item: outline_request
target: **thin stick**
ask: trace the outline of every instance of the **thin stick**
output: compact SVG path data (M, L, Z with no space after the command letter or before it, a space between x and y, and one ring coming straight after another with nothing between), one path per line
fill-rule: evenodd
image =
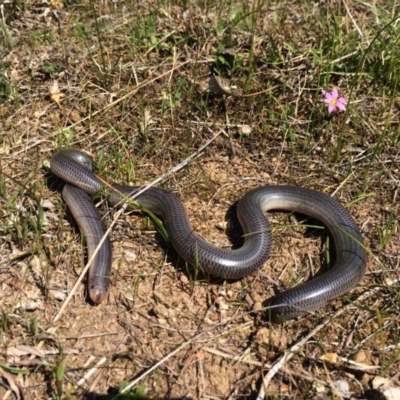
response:
M87 272L90 266L98 252L100 248L104 242L106 237L110 234L111 230L122 213L123 213L127 206L126 202L122 207L115 215L109 227L102 238L99 244L88 261L74 286L61 307L54 318L52 322L57 322L61 315L69 303L74 294ZM201 147L191 155L179 164L160 176L149 184L130 197L130 200L135 198L147 190L174 173L180 170L186 166L194 159L198 157L206 147L210 145L218 136L225 132L224 129L222 129L217 133Z
M213 330L229 323L232 319L231 317L229 320L223 323L214 326L202 331L196 335L189 339L184 342L151 367L142 374L138 376L135 380L129 383L121 392L110 400L115 400L128 391L135 385L156 369L163 364L169 359L185 347L189 345L194 341L204 334L208 333ZM223 332L215 336L213 340L226 334L226 332ZM246 327L250 323L246 323L241 326Z
M357 24L351 13L345 0L342 0L343 3L347 13L350 19L358 33L361 38L363 38L363 33Z
M79 277L63 304L58 311L56 315L53 320L53 323L58 321L58 320L69 303L74 294L81 282L85 276L90 266L98 252L117 220L125 209L127 205L125 205L115 214L114 219L107 230L85 266L81 273Z
M344 308L334 314L333 318L326 318L326 320L315 328L307 335L304 338L294 345L287 351L274 363L272 367L267 374L263 379L260 390L256 399L257 400L265 400L266 391L271 381L276 374L283 368L285 363L290 360L301 347L313 336L324 327L333 319L340 315L344 310Z
M300 348L313 336L330 322L336 318L341 314L352 306L351 302L345 306L337 311L332 317L327 317L324 322L319 325L315 328L307 335L304 338L294 345L279 358L274 364L268 373L264 378L259 392L256 400L265 400L265 392L269 384L275 375L280 369L284 368L284 364L291 359ZM372 290L366 292L358 298L358 301L361 301L368 297L371 294Z
M276 85L274 86L260 91L247 94L243 94L240 96L238 96L242 98L249 97L253 97L257 95L263 94L271 91L276 88L280 86L281 85Z
M280 369L285 369L284 363L290 360L298 349L311 337L314 335L324 327L330 322L352 306L352 304L350 303L344 307L336 312L333 316L328 318L321 324L315 328L315 329L299 342L293 346L278 360L274 364L271 368L267 375L263 379L262 384L256 400L265 400L265 393L268 386L275 374L279 372ZM357 302L366 300L370 295L375 293L383 289L383 287L379 287L367 291L358 297ZM391 284L396 284L400 280L396 280ZM365 341L369 339L372 335L370 335ZM356 346L356 348L362 346ZM364 342L360 343L363 344Z
M77 386L81 386L87 381L90 376L92 376L95 371L108 360L107 359L106 357L101 358L98 363L86 373L84 377L80 379L76 385Z
M114 400L118 398L122 395L127 392L134 386L144 378L160 366L177 353L185 347L191 343L198 337L204 333L205 332L201 332L201 333L186 341L176 348L166 356L156 363L137 378L128 384L121 392L110 400Z
M212 354L219 356L223 358L233 360L233 361L247 364L259 367L263 369L268 369L273 368L271 364L247 359L243 359L241 356L228 354L218 350L207 347L202 347L201 350L205 351ZM282 367L282 372L288 375L290 375L313 382L317 382L326 385L330 384L327 381L321 380L313 376L307 372L302 369L301 372L289 370L285 367Z

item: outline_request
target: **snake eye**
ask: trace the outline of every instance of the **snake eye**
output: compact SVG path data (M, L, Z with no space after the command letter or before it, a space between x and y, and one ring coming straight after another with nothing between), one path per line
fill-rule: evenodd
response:
M96 164L94 162L92 158L88 155L78 150L67 150L70 155L72 159L73 159L80 164L94 172L97 170Z

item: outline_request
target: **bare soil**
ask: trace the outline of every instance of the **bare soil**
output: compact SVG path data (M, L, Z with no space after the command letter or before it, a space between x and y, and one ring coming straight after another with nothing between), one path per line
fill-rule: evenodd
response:
M357 89L365 107L359 112L376 134L348 115L327 116L324 104L314 105L315 69L309 52L294 60L285 44L289 39L300 46L312 22L318 21L320 11L298 5L266 6L257 21L254 49L257 69L246 91L251 92L277 86L269 93L247 98L228 98L202 93L214 64L218 40L210 35L217 18L216 11L205 14L194 6L170 6L160 11L154 37L166 46L145 45L135 60L129 37L124 36L120 26L137 27L138 14L146 20L153 11L150 2L137 2L137 15L113 13L111 2L94 6L100 21L100 40L95 36L96 25L85 3L80 17L78 4L62 5L31 4L26 8L7 6L8 19L4 21L13 43L2 56L4 82L16 92L0 104L0 137L2 222L0 226L0 332L1 366L23 368L27 374L12 372L13 380L21 385L27 399L64 398L114 398L123 382L139 381L133 387L146 390L148 398L254 399L259 393L263 378L286 352L320 324L324 325L277 370L267 390L268 398L313 399L337 399L336 380L348 382L353 399L372 398L380 392L371 384L378 375L396 386L399 374L398 347L398 273L400 258L398 182L399 178L399 148L384 141L379 161L368 163L383 126L374 118L377 109L387 108L390 98L373 98L362 85ZM112 230L113 261L112 284L106 301L97 307L89 302L83 282L60 317L54 321L87 261L84 241L61 199L62 183L48 171L48 161L57 149L68 147L84 150L100 162L100 174L108 180L135 185L145 185L185 159L221 129L225 130L198 158L160 184L182 199L195 230L217 246L229 248L241 241L234 205L249 189L266 184L305 186L331 194L346 206L358 224L370 253L365 277L356 289L316 313L281 325L270 325L262 311L264 301L280 291L312 278L327 261L327 232L307 229L306 217L276 212L268 215L274 224L272 253L261 271L240 281L228 282L205 276L182 261L145 216L135 213L123 213ZM250 57L246 36L226 33L236 54L246 60L231 79L234 84L243 84ZM359 3L348 2L360 27L376 20ZM269 63L268 53L272 46L269 33L288 65ZM108 225L116 211L100 200L99 207ZM342 29L354 29L348 15L341 7ZM271 28L273 18L286 17L279 33ZM86 20L88 33L83 39L75 30ZM344 76L333 82L347 88L351 79ZM340 139L344 144L338 160L333 155ZM290 32L299 20L298 42ZM54 86L56 80L62 97L54 99ZM5 388L0 387L0 398L13 395ZM398 93L396 111L390 121L398 123ZM186 29L193 37L180 43ZM57 379L57 371L65 362L65 372Z

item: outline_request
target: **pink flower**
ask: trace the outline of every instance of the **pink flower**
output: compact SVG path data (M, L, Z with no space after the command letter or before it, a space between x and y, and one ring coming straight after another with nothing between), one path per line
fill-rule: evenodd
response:
M333 88L332 93L322 90L322 93L325 97L324 102L328 104L328 112L331 113L337 108L343 111L346 111L346 105L348 101L347 99L343 97L339 97L339 94L337 88Z

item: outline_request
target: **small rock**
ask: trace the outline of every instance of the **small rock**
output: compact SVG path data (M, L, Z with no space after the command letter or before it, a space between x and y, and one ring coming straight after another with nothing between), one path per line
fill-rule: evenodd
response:
M388 386L390 383L389 379L383 377L377 376L372 381L372 385L373 389L379 389L383 387Z
M251 133L251 127L248 125L241 125L240 128L240 134L244 136L249 136Z
M388 388L382 391L382 393L386 398L386 400L396 400L400 399L400 388L396 387L390 387L392 388Z
M347 399L351 397L350 388L348 382L343 380L336 380L334 383L334 384L339 395L345 399Z
M125 249L124 252L124 256L126 261L129 262L133 262L137 260L137 254L135 252Z

